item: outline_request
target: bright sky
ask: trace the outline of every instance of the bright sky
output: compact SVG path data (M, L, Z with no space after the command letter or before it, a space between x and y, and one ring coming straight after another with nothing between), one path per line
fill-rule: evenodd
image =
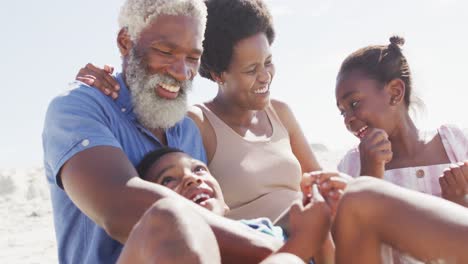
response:
M358 142L345 129L335 104L334 91L336 73L341 62L352 51L369 44L386 44L391 34L398 34L406 38L404 49L413 72L415 89L426 105L426 111L420 114L418 123L425 127L435 127L442 123L454 123L468 128L468 88L465 82L468 58L468 36L466 28L468 24L468 2L463 0L285 0L267 0L274 15L277 34L273 49L277 73L272 86L272 96L290 104L310 142L320 142L335 150L351 147ZM106 63L119 67L120 59L115 42L117 30L117 16L122 0L45 0L41 1L4 1L0 10L0 22L2 30L0 74L3 83L1 89L6 98L0 106L0 115L2 123L0 142L0 168L37 165L42 165L41 135L46 108L51 98L65 90L80 68L90 61L100 66ZM206 100L215 94L216 86L198 76L190 101L194 103Z

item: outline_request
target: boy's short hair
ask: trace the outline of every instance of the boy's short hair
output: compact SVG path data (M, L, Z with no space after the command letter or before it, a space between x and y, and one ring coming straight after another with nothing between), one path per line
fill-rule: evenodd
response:
M165 155L171 153L186 153L180 149L168 147L164 147L153 151L152 151L146 154L137 166L136 168L139 175L142 179L145 179L145 176L148 171L155 162Z

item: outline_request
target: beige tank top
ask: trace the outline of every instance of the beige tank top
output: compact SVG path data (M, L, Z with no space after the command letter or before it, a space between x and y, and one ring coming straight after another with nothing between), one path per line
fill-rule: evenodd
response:
M220 183L226 202L231 209L226 216L233 219L248 219L262 217L269 217L273 222L297 199L301 199L300 184L302 171L299 163L292 151L288 133L271 105L266 108L266 112L272 126L273 131L271 137L264 140L251 141L243 138L225 123L204 105L197 105L203 112L214 129L217 140L217 146L212 160L209 165L210 170Z

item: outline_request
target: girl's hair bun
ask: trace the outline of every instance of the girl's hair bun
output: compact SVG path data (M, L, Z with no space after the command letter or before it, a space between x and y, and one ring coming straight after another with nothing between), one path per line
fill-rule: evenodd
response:
M406 40L402 37L398 36L391 36L389 40L391 45L394 45L400 47L404 45L405 41Z

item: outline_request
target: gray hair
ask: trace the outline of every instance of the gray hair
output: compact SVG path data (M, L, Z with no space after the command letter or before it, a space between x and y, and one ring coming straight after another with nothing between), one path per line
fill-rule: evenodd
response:
M203 0L126 0L120 11L119 20L119 24L120 28L126 28L131 40L134 42L138 40L142 31L161 14L168 15L184 15L196 18L200 24L202 35L204 35L207 17L207 9Z

